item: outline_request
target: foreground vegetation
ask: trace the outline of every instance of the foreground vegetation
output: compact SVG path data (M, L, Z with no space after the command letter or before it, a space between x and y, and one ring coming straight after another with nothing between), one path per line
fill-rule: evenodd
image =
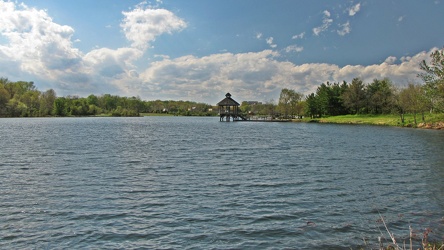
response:
M407 240L405 239L401 242L395 238L394 234L388 228L383 216L380 214L380 221L382 222L391 242L386 243L385 246L381 236L378 238L379 244L379 249L382 250L409 250L407 249L414 250L414 241L420 240L420 246L425 250L444 250L444 243L436 241L430 241L429 235L433 230L429 228L425 228L423 232L419 232L420 236L413 230L411 226L409 226L409 236ZM422 248L417 248L420 249Z

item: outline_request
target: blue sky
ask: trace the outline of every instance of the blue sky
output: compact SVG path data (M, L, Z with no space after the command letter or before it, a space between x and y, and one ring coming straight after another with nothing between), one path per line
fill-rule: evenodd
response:
M86 96L90 94L100 95L107 93L125 96L138 96L145 100L192 100L214 104L224 97L225 92L230 92L236 100L277 101L281 88L289 88L305 94L313 93L322 82L350 82L354 77L360 77L367 83L376 78L388 77L398 86L420 81L416 76L419 72L419 61L427 60L431 51L444 46L444 20L442 0L388 0L346 1L326 0L320 1L276 0L167 0L146 2L127 0L84 0L70 1L46 0L0 1L0 75L13 81L20 80L34 81L39 90L54 89L59 96L73 95Z

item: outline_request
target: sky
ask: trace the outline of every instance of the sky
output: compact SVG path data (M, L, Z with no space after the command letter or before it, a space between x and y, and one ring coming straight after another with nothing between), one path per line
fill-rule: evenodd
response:
M81 96L110 94L130 97L135 96L145 100L182 100L202 102L214 105L229 91L238 102L249 101L276 102L282 89L288 88L304 94L312 94L321 83L350 81L358 76L366 83L387 77L397 86L405 86L409 83L422 83L416 74L420 73L419 64L422 60L429 60L430 52L444 47L444 0L189 0L155 0L151 1L117 0L81 0L71 1L49 0L36 0L10 1L0 0L0 76L13 81L32 81L41 92L53 88L59 96Z

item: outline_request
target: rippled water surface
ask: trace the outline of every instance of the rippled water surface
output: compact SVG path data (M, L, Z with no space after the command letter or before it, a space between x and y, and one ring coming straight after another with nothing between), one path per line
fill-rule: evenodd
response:
M381 214L389 228L401 241L408 236L410 224L420 237L425 227L433 228L432 238L444 240L444 131L420 130L382 127L292 123L219 122L217 118L157 117L138 118L63 118L41 119L0 119L0 249L66 249L70 248L167 249L336 249L367 247L377 248L379 236L389 238L381 221Z

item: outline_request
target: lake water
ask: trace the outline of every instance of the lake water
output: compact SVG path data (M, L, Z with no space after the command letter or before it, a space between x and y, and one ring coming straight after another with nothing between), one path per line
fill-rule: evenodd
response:
M280 249L337 249L378 248L378 236L387 244L389 240L380 216L384 218L390 230L400 242L408 237L410 224L420 238L425 228L433 229L432 239L444 240L444 131L394 128L388 127L297 123L222 122L216 117L199 118L181 117L144 117L140 118L78 118L0 119L0 249L7 249Z

